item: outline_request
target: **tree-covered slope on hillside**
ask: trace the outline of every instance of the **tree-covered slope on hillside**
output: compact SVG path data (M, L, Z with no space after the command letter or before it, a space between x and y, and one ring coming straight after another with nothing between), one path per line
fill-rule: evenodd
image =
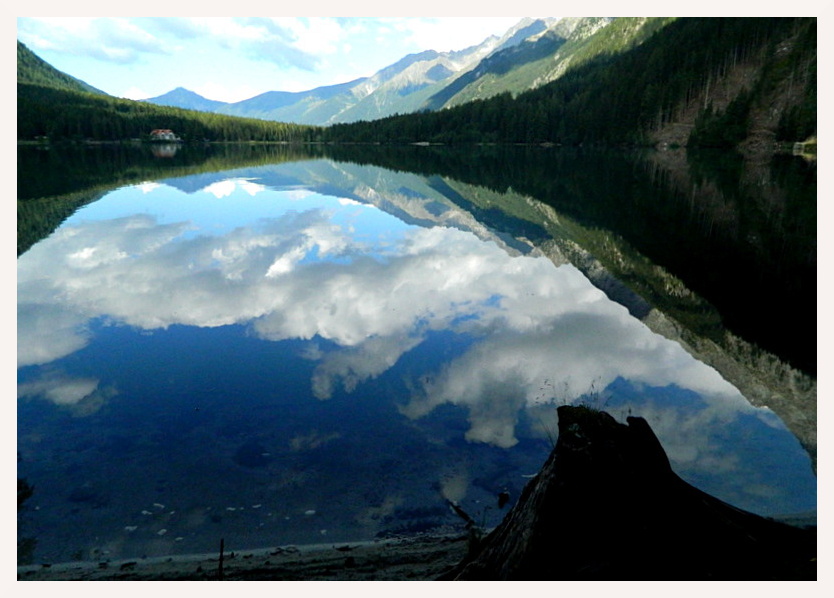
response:
M551 26L544 34L528 40L515 48L503 50L487 58L463 80L456 82L437 94L427 103L426 108L433 109L447 108L505 93L515 95L534 88L557 78L571 65L576 65L603 51L605 44L596 44L603 47L591 53L582 51L588 39L595 35L598 31L611 25L613 19L606 17L564 17ZM612 45L607 50L611 53L622 51L624 47ZM623 30L622 24L618 22L617 29Z
M526 42L513 49L500 52L486 59L475 69L431 98L426 107L432 109L456 106L472 101L496 96L502 93L509 93L514 96L556 80L570 68L577 67L600 55L612 56L626 51L640 44L675 18L665 17L624 17L613 19L605 17L566 17L560 21L544 35Z
M31 140L44 138L52 140L84 140L117 141L131 139L146 139L153 129L165 128L173 130L183 140L235 141L261 141L278 142L315 140L317 128L313 127L229 116L129 100L113 97L79 80L59 71L32 53L25 45L18 41L17 64L17 140Z
M680 112L692 112L693 107L697 109L686 143L690 146L713 147L755 146L774 141L803 141L816 136L817 118L817 43L816 18L798 19L792 28L787 28L780 37L762 46L759 52L748 53L748 58L739 53L732 54L714 69L713 78Z
M569 69L555 81L515 96L510 92L439 111L393 116L373 121L331 126L326 130L174 109L24 82L18 83L18 139L39 137L112 140L145 137L153 128L170 128L186 140L396 142L616 144L625 143L657 143L657 132L672 125L690 131L680 144L735 147L756 132L771 145L774 139L801 141L816 133L816 18L679 18L668 24L661 19L637 20L619 19L583 40L573 56L586 57L586 63ZM330 109L319 97L303 108L307 113ZM417 90L412 96L430 93L430 85ZM605 49L628 48L620 53L608 53ZM720 102L715 90L726 90Z
M103 91L97 89L84 82L59 71L37 56L22 43L17 41L17 82L71 91L84 92L106 95Z
M516 81L515 74L530 62L537 62L551 58L565 42L565 38L553 31L548 31L534 41L526 41L514 47L503 50L486 58L475 68L447 85L428 100L424 107L433 110L464 103L471 100L491 97L505 91L522 91L530 88Z
M115 141L147 138L151 130L161 128L170 129L185 141L257 141L272 142L307 141L316 140L318 129L313 127L252 119L247 119L161 106L141 102L22 83L17 84L17 133L19 141L46 138L53 140L92 140Z
M570 69L556 81L514 97L507 93L440 111L381 119L370 125L359 124L330 127L327 139L376 142L471 142L595 144L649 143L649 133L676 119L681 108L728 74L730 65L745 61L752 64L750 83L735 90L737 94L746 93L744 101L749 107L766 106L782 82L803 73L806 89L815 90L816 18L681 18L661 28L642 43L620 54L600 53L580 67ZM779 110L794 116L780 125L785 140L799 133L799 127L816 127L816 106L807 93L780 105ZM751 111L730 112L746 118ZM610 26L600 32L611 32Z

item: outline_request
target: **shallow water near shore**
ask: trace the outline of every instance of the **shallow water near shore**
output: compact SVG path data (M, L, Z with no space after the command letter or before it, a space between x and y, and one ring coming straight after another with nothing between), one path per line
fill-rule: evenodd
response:
M580 403L603 409L622 421L630 414L645 417L661 440L677 473L699 488L738 507L766 516L816 510L816 481L808 455L772 410L752 406L733 385L671 341L656 334L598 289L572 264L544 254L538 246L488 228L459 208L427 177L323 160L159 180L117 188L75 213L18 259L18 474L35 487L19 520L18 538L36 538L35 562L139 558L215 551L219 540L244 547L346 542L462 528L445 499L456 501L483 526L495 526L507 510L497 506L497 494L507 491L514 500L546 458L556 438L556 405Z

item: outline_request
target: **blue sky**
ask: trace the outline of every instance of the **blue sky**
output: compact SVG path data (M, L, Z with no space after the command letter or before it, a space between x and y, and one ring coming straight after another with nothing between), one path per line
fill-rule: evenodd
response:
M408 54L429 49L441 51L458 50L479 43L492 34L500 36L523 17L116 17L17 17L17 38L49 64L110 94L137 100L157 96L181 86L214 100L239 101L267 91L301 91L371 75Z
M181 86L214 100L232 102L247 99L267 91L301 91L371 75L408 54L430 49L439 51L458 50L479 43L490 35L501 35L523 17L479 16L447 17L16 17L17 37L35 53L55 67L114 96L141 99L157 96ZM254 7L239 2L230 7L245 12L263 12L270 9L339 14L348 6L355 13L389 12L393 6L374 0L355 0L349 4L318 0L300 5L260 3ZM465 7L483 14L508 8L528 16L538 15L554 10L567 13L571 6L539 0ZM704 16L752 15L748 1L701 0L695 13ZM635 0L629 3L630 12L642 14L673 13L666 2ZM584 16L617 13L619 4L609 1L587 0L581 5ZM69 5L40 0L17 7L35 13L66 14ZM768 15L792 16L795 7L770 0L760 0L754 9L767 11ZM72 10L82 14L113 13L113 6L84 0L72 4ZM432 14L454 11L451 3L422 0L419 9ZM142 11L160 14L177 7L169 3L146 0ZM833 0L810 0L806 13L831 12Z

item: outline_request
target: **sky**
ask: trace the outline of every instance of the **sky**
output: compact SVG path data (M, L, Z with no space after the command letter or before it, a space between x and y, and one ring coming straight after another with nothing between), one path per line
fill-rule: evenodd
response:
M214 101L237 102L268 91L302 91L369 76L407 55L425 50L456 51L479 43L491 35L502 35L523 17L17 17L17 38L52 66L114 96L135 99L155 97L182 86Z

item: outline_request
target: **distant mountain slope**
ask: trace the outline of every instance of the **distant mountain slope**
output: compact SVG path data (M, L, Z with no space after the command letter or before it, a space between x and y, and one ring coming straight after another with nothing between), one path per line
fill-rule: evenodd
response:
M17 82L70 91L96 93L94 94L109 95L104 92L78 79L59 71L37 56L22 43L17 41Z
M479 44L459 51L439 52L431 50L408 55L371 76L300 92L272 91L235 103L226 103L208 99L182 87L145 101L156 105L249 118L299 124L326 125L375 120L389 116L451 107L507 93L513 96L546 84L564 75L566 71L601 55L615 55L635 46L673 19L665 18L626 18L594 17L534 18L525 17L501 36L490 36ZM26 82L73 90L99 91L53 69L19 44L20 64L25 64Z
M459 51L439 52L431 50L408 55L371 76L340 84L298 92L271 91L240 102L214 105L208 100L186 90L177 90L146 101L154 103L215 112L229 115L303 124L325 125L377 119L395 114L411 113L424 108L427 100L495 52L514 47L531 38L545 33L560 20L551 18L542 19L524 18L500 37L491 36L479 44Z
M216 112L229 115L307 124L320 122L332 115L335 106L336 111L343 100L338 99L348 96L353 88L367 79L361 78L353 81L336 85L319 87L311 90L299 92L271 91L240 102L227 104L219 108Z
M213 112L226 105L226 102L217 101L208 99L194 92L178 86L177 88L160 96L143 100L147 102L162 106L168 106L208 112Z
M502 38L491 37L480 44L457 52L438 52L431 50L409 55L369 77L338 85L322 87L303 92L268 92L247 100L218 108L219 113L299 123L323 125L361 120L371 120L398 113L409 113L419 109L430 95L440 89L443 84L476 65L484 57L503 44L512 43L508 38L519 33L514 29Z
M538 19L524 18L500 37L491 36L479 44L459 51L439 52L431 50L409 56L371 76L357 91L361 98L354 104L324 124L354 122L358 120L371 120L399 113L410 113L425 108L426 100L478 65L496 51L514 47L530 37L546 32L558 19Z
M434 110L463 104L475 100L484 99L507 92L515 95L544 85L561 77L569 68L576 67L601 55L613 56L636 46L674 19L668 18L629 17L625 18L593 17L567 17L559 21L540 36L529 39L516 47L496 53L483 61L478 67L430 99L425 108Z
M483 92L484 84L493 83L496 77L500 77L529 61L551 56L565 42L564 38L552 32L546 32L534 41L526 41L517 46L492 55L480 63L477 68L470 71L457 79L429 99L424 107L432 110L498 94L505 90L493 85L489 91Z
M476 64L498 43L496 39L490 38L481 44L456 52L445 52L441 53L431 50L408 56L394 64L380 71L352 90L353 97L346 104L343 110L328 120L327 124L339 122L353 122L359 120L371 120L397 113L410 113L420 108L428 97L442 86Z
M736 147L742 144L773 150L778 142L807 140L816 137L816 18L739 18L695 17L691 18L616 20L587 39L582 49L588 58L567 70L554 81L514 95L509 92L447 108L385 118L371 123L338 124L323 131L325 140L379 143L466 143L641 144L665 143L698 147Z

